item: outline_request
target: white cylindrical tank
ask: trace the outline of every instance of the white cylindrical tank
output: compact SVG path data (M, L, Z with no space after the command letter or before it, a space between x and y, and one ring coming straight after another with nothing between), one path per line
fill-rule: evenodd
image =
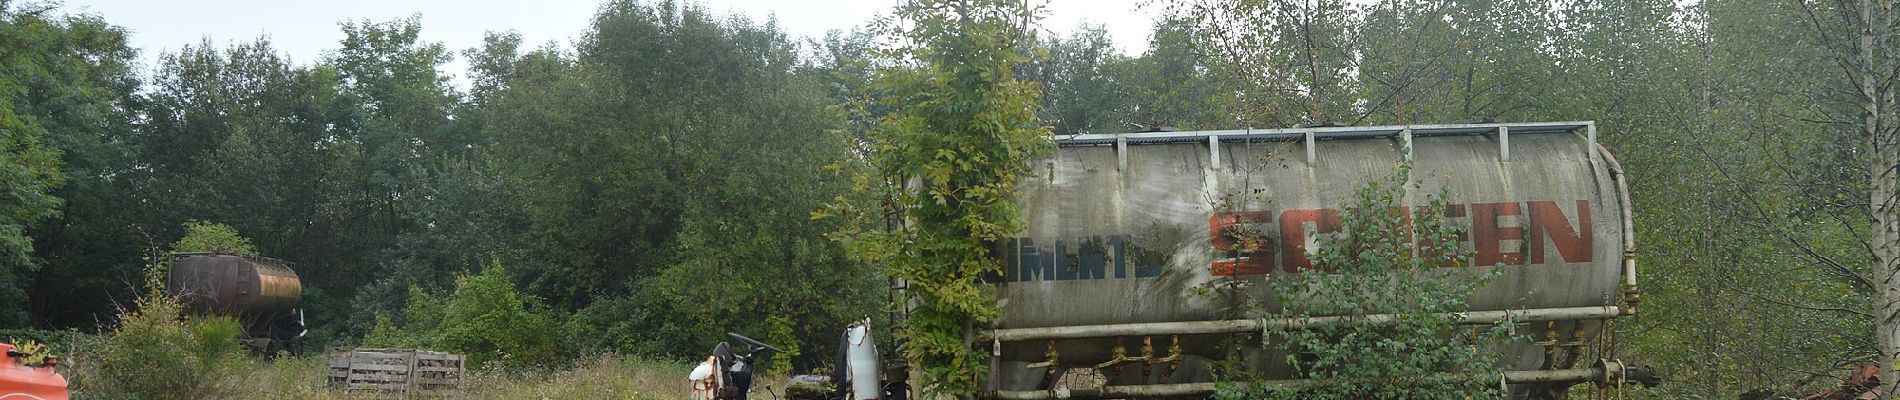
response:
M708 357L708 359L700 364L690 372L688 378L691 386L691 400L713 400L718 390L719 385L718 376L719 364L716 357Z
M996 241L1001 273L991 277L1001 315L991 329L1053 329L1229 320L1250 311L1280 311L1267 279L1309 272L1319 235L1339 231L1341 213L1367 181L1390 176L1401 161L1413 167L1402 204L1413 206L1443 192L1445 221L1468 228L1458 241L1472 256L1461 275L1496 274L1466 301L1471 311L1533 312L1619 305L1634 281L1629 221L1624 189L1606 151L1595 143L1594 122L1572 122L1348 127L1077 135L1060 137L1049 156L1030 162L1036 171L1017 182L1024 229L1017 237ZM1141 334L1000 342L998 375L988 386L1001 390L1044 390L1049 370L1031 366L1059 353L1061 364L1092 365L1117 360L1117 349L1137 349L1150 339L1159 354L1178 339L1182 373L1146 375L1144 367L1109 377L1110 385L1209 382L1212 360L1229 359L1230 350L1217 335L1181 336ZM1540 341L1553 334L1582 338L1582 332L1601 332L1601 315L1526 325L1519 334ZM1506 370L1529 370L1575 362L1548 358L1546 348L1523 343L1499 348ZM1198 290L1232 281L1257 303L1236 302ZM1293 379L1296 372L1282 363L1260 362L1258 371L1270 379ZM1247 360L1279 360L1277 356L1257 355Z
M849 384L851 385L853 398L860 400L878 399L881 394L877 351L870 332L870 321L868 317L847 327L846 336L846 358Z

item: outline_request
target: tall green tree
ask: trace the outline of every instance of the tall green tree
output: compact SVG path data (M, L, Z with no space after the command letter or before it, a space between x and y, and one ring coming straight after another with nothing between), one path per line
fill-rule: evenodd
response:
M810 222L810 214L845 189L822 168L845 155L845 142L827 131L840 128L841 110L828 106L827 81L843 85L844 71L804 64L794 43L774 24L716 15L697 5L624 1L605 6L573 53L548 48L522 53L505 37L491 37L475 64L481 69L475 99L483 115L472 119L494 143L484 155L521 226L505 256L526 259L511 271L530 293L549 299L549 305L577 311L575 323L600 334L583 339L582 347L682 356L702 352L719 341L722 332L786 332L813 349L794 361L814 367L835 343L836 330L873 310L879 275L843 258L840 246L825 237L834 222Z
M1240 90L1238 77L1228 72L1218 58L1211 55L1213 46L1197 37L1190 23L1174 17L1169 17L1155 23L1146 53L1107 71L1120 76L1116 83L1125 85L1129 103L1125 122L1133 125L1156 126L1170 126L1185 130L1206 130L1245 127L1243 118L1237 111L1241 101L1233 94Z
M1794 183L1823 183L1818 192L1839 197L1814 205L1818 216L1853 209L1840 228L1868 232L1850 236L1853 258L1831 257L1829 252L1809 251L1807 255L1813 264L1840 275L1860 290L1872 307L1845 310L1862 311L1874 331L1871 361L1882 368L1881 381L1887 394L1900 387L1900 368L1892 368L1900 359L1900 171L1900 114L1896 110L1894 84L1900 81L1900 53L1894 52L1893 35L1900 30L1900 9L1888 1L1794 1L1791 8L1809 24L1801 30L1808 42L1823 50L1828 69L1818 70L1808 79L1826 89L1801 93L1813 101L1811 110L1823 118L1809 118L1805 122L1818 122L1835 153L1814 155L1809 165L1832 166L1810 177L1820 180ZM1803 238L1787 240L1792 245L1815 244ZM1854 261L1865 256L1865 264ZM1863 271L1854 265L1867 265ZM1806 168L1798 173L1813 173Z
M1826 154L1839 147L1831 128L1805 121L1826 120L1833 107L1812 94L1832 91L1825 80L1810 79L1830 69L1823 47L1803 43L1805 19L1791 3L1707 1L1683 11L1688 24L1671 23L1667 4L1634 4L1579 10L1578 18L1630 25L1576 35L1573 40L1597 61L1571 72L1582 86L1601 81L1617 90L1596 90L1573 99L1620 126L1604 139L1630 170L1637 210L1638 239L1645 273L1643 317L1624 325L1632 345L1627 354L1640 354L1674 367L1685 383L1656 388L1657 397L1721 397L1765 387L1797 393L1836 383L1829 375L1869 353L1873 336L1859 315L1867 302L1858 274L1830 267L1859 263L1853 209L1811 200L1834 199L1842 188L1805 177L1790 180L1791 165L1814 173L1836 168L1809 168L1835 162ZM1686 27L1659 43L1649 25ZM1643 48L1644 52L1616 51L1620 46Z
M852 179L863 196L830 210L853 220L838 236L859 260L883 265L908 287L898 304L910 304L901 334L906 355L923 374L922 388L928 393L974 394L986 353L970 347L964 340L967 331L998 318L991 292L986 291L979 277L1000 270L1000 263L989 251L989 242L1013 236L1023 225L1013 201L1016 180L1029 172L1028 161L1049 146L1049 131L1036 120L1037 85L1016 80L1015 69L1025 61L1038 11L1018 1L917 1L898 6L894 16L903 23L881 27L905 44L889 50L905 63L884 73L879 85L888 92L881 101L893 110L867 135L868 150ZM891 226L892 214L906 222Z
M363 152L353 167L366 173L351 183L359 186L350 191L372 217L361 227L371 233L347 239L369 251L358 264L375 272L353 279L350 318L352 332L360 332L379 316L403 310L404 293L412 287L446 291L458 275L475 273L492 260L517 260L508 249L523 225L513 188L500 176L492 157L497 139L487 126L497 95L506 88L520 50L519 36L505 33L488 34L482 47L462 52L471 62L472 95L464 96L449 84L449 75L439 71L452 56L442 44L421 40L419 20L412 18L379 22L361 21L342 24L345 37L325 61L339 72L335 83L352 113L348 129Z
M65 15L49 4L14 5L12 1L0 1L0 172L0 250L0 326L21 326L28 323L28 312L70 322L82 319L59 306L67 289L108 289L109 273L87 277L73 269L94 262L127 267L127 263L93 255L136 255L136 247L90 252L89 240L123 245L133 243L126 235L73 225L72 220L97 217L111 219L110 212L126 204L115 200L115 176L123 169L121 140L130 117L124 112L123 101L136 85L129 66L135 52L125 44L125 31L91 15ZM62 217L61 207L70 204L77 211ZM35 299L29 308L29 291ZM70 282L57 277L76 277Z
M1427 1L1393 0L1367 5L1365 18L1357 25L1358 83L1364 87L1362 117L1357 121L1383 123L1441 123L1474 118L1514 118L1527 115L1558 97L1553 86L1558 55L1546 48L1561 32L1550 1Z
M1114 69L1126 67L1127 56L1119 55L1104 25L1081 24L1067 37L1051 37L1038 44L1045 54L1024 65L1022 80L1038 82L1043 91L1038 115L1058 134L1121 132L1128 129L1126 118L1130 98L1126 92L1130 85L1115 81L1123 75L1114 73Z
M129 175L143 214L136 228L162 242L183 232L165 229L191 219L216 220L251 234L260 254L293 262L304 283L310 325L322 336L348 325L345 304L387 239L380 228L390 223L368 190L366 153L357 130L358 103L340 88L337 69L326 66L298 66L281 56L265 38L219 48L207 42L160 56L149 92L137 98L137 111L147 117L136 126L137 168Z
M1351 123L1363 110L1356 106L1359 95L1353 73L1357 58L1354 29L1362 18L1362 11L1340 0L1266 1L1244 1L1178 0L1167 4L1181 21L1188 21L1200 39L1208 43L1209 55L1218 59L1226 72L1233 74L1243 108L1240 114L1253 127L1287 127L1306 123L1325 124Z

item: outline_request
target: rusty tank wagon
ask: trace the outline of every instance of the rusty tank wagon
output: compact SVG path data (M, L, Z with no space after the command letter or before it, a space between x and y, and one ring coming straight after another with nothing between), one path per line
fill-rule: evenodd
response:
M1473 252L1469 272L1496 272L1495 278L1467 301L1466 323L1486 324L1508 319L1520 323L1518 333L1530 339L1504 347L1504 379L1516 397L1554 397L1575 383L1655 382L1645 369L1623 364L1608 349L1608 321L1635 314L1641 296L1636 285L1636 254L1626 178L1613 155L1596 141L1597 125L1587 122L1501 123L1059 135L1054 153L1034 163L1035 175L1022 179L1018 203L1027 223L1026 231L999 246L1004 270L997 283L1001 320L977 333L974 345L996 354L981 397L1010 399L1200 397L1215 391L1210 365L1235 350L1222 346L1226 338L1299 325L1300 321L1237 317L1231 304L1192 291L1221 279L1266 279L1268 275L1302 273L1317 234L1337 230L1339 209L1364 182L1389 175L1395 165L1410 159L1418 188L1406 193L1409 203L1446 190L1447 220L1471 228L1462 245ZM1265 354L1256 341L1247 351L1248 367L1271 380L1296 380L1284 357ZM1090 389L1059 387L1060 376L1087 372L1099 383ZM1244 250L1223 234L1236 226L1260 235ZM1256 298L1271 299L1264 284L1249 286Z
M236 318L245 329L243 344L254 352L264 354L287 353L299 356L303 350L302 341L308 332L304 324L303 311L298 307L302 294L302 285L298 276L286 262L269 258L209 253L176 253L174 263L166 273L166 289L168 294L180 299L187 311L195 314L230 316Z

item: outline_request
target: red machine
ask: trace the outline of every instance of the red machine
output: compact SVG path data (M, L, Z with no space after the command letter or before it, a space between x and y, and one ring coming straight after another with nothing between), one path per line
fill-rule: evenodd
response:
M1880 380L1881 369L1875 365L1864 365L1857 368L1842 384L1839 389L1812 394L1802 398L1802 400L1869 400L1881 398L1882 386Z
M26 365L23 359L25 355L18 351L13 344L0 343L0 400L68 400L67 380L54 370L55 363L52 358L40 365Z

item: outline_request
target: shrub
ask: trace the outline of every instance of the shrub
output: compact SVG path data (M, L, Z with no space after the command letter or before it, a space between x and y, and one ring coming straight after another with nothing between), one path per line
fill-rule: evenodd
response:
M250 240L238 234L235 229L225 224L192 220L184 224L187 233L171 246L171 252L211 252L251 256L258 255Z
M145 276L145 293L136 302L133 310L121 310L117 319L118 324L112 331L81 344L72 345L73 360L67 371L74 397L91 399L227 398L235 393L223 378L240 370L247 361L246 352L238 341L244 334L244 325L230 316L193 316L185 314L183 303L163 291L165 264L147 265ZM181 251L199 251L208 249L192 247L217 242L223 251L250 254L248 242L223 225L194 222L187 224L188 234L172 247Z
M236 340L242 332L241 324L229 317L180 318L182 307L175 299L163 296L149 296L137 302L137 310L121 312L117 329L76 350L70 373L75 396L92 399L223 398L232 395L221 378L236 372L245 361L245 353Z
M455 291L444 301L419 289L413 289L400 321L382 317L365 340L366 346L417 348L467 354L470 364L478 366L498 361L510 369L555 361L562 334L558 318L541 306L538 299L519 293L499 262L494 262L479 275L457 277Z
M1321 235L1319 252L1312 256L1312 268L1295 275L1273 275L1266 283L1283 308L1275 313L1256 309L1254 317L1300 319L1317 316L1345 316L1343 321L1272 331L1268 346L1289 355L1286 361L1310 383L1296 387L1263 387L1255 385L1224 385L1215 398L1384 399L1464 399L1497 397L1499 353L1490 347L1509 340L1509 322L1474 331L1460 326L1460 314L1469 310L1464 301L1490 281L1491 275L1478 273L1467 275L1467 268L1445 268L1466 265L1470 255L1458 243L1463 228L1444 221L1444 193L1429 197L1425 205L1410 207L1400 203L1408 187L1419 188L1410 178L1410 165L1400 165L1393 176L1362 185L1350 204L1341 205L1340 231ZM1373 324L1358 318L1378 314L1396 315L1396 320Z
M91 339L89 335L76 330L7 329L0 329L0 342L12 343L17 345L23 342L34 342L45 345L46 349L52 356L61 357L72 353L74 346Z

